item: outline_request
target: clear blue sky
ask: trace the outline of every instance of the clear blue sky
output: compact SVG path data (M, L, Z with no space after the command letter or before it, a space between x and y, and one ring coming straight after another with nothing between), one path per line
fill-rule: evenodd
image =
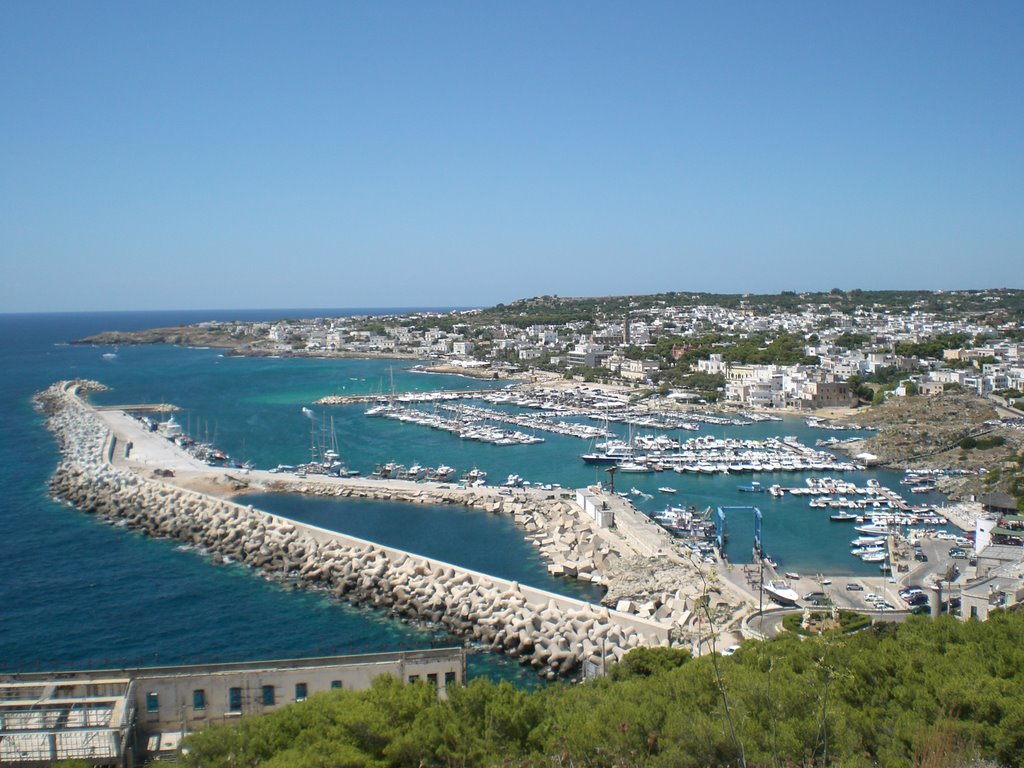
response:
M582 295L687 290L772 292L787 289L1023 287L1024 256L1024 2L736 3L472 2L8 2L0 7L0 311L244 307L481 305L541 294Z

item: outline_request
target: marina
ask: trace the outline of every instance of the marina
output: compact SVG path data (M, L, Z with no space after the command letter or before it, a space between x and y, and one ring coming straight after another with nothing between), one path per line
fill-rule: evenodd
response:
M366 408L383 404L378 393L367 402L321 408L313 403L341 379L349 389L363 387L368 395L393 372L396 392L415 392L417 387L465 392L466 379L442 376L418 377L390 361L349 360L327 361L225 358L216 350L152 347L122 347L113 364L88 347L62 348L56 372L70 365L108 381L112 391L92 394L96 405L118 407L126 402L175 404L174 422L197 443L206 443L208 426L211 457L220 470L246 485L255 473L270 469L269 476L299 476L316 447L318 464L329 449L346 471L370 477L379 468L408 477L416 486L434 481L429 470L443 470L448 483L464 485L474 467L489 486L544 489L575 488L609 482L608 465L589 465L579 459L581 438L544 431L544 443L502 446L462 438L450 432L365 415ZM620 501L663 530L680 546L692 544L701 557L711 557L713 526L706 511L724 503L744 503L736 486L749 480L764 487L765 543L773 561L787 570L866 577L879 574L878 566L848 554L854 527L829 521L834 509L812 509L806 505L818 495L779 493L780 488L805 488L807 478L837 477L837 473L812 469L784 472L780 469L744 472L744 482L721 472L682 472L667 484L664 472L636 472L622 485L640 492ZM808 455L782 439L789 435L805 448L824 435L792 416L758 420L728 415L699 422L703 440L742 447L742 440L781 445L780 458ZM294 595L277 613L290 615L292 624L309 627L310 641L338 653L361 649L360 641L380 643L382 637L401 637L401 630L343 613L344 621L365 627L344 637L376 637L373 641L345 640L340 646L324 621L308 618L308 600ZM596 419L555 410L525 406L525 411L555 422L589 421L613 434L602 440L629 443L632 433L662 443L661 450L670 454L685 450L687 430L661 432L595 413ZM737 512L725 549L731 563L750 561L751 530ZM883 470L843 470L842 479L864 489L871 479L888 488L900 488L901 475ZM504 383L472 382L481 402L494 397L493 410L517 412ZM264 656L280 653L261 645L257 634L241 626L233 633ZM139 570L129 578L145 583L145 553L160 542L137 542ZM177 558L194 555L169 548L160 568L173 573ZM200 648L219 648L219 633L196 634ZM438 402L451 407L471 404L461 394ZM941 504L940 495L912 494L924 504ZM194 577L220 584L226 577L201 571ZM162 647L165 658L186 659L166 642ZM212 612L229 618L237 613L232 606L218 606ZM167 412L143 413L157 423L168 421ZM83 642L82 651L67 658L87 660L89 644ZM470 661L501 670L499 661ZM294 648L293 638L281 636L282 647ZM259 390L247 386L258 369ZM237 594L238 585L230 580L223 588ZM240 625L250 620L240 615L227 621ZM422 409L433 404L415 403L401 406ZM236 396L241 390L251 391L244 400ZM459 523L437 519L441 527ZM212 594L202 603L216 603ZM265 637L279 637L263 628ZM250 607L249 616L261 613Z

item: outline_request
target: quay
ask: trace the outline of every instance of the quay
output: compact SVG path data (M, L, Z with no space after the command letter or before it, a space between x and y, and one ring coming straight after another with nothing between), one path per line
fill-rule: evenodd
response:
M106 405L92 406L99 411L128 411L138 413L174 413L180 411L180 407L172 404L164 403L158 403L154 404L113 405Z

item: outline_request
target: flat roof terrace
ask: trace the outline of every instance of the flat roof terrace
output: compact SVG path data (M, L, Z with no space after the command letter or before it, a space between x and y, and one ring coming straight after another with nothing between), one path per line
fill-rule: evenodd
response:
M68 681L56 680L0 683L0 766L28 766L47 765L60 760L81 759L98 765L115 764L121 761L131 720L132 700L132 684L128 678L99 677Z

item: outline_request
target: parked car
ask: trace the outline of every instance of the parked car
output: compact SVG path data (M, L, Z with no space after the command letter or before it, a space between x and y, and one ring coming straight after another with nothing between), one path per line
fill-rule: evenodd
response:
M949 549L948 553L951 558L958 559L967 559L967 554L965 550L959 547L954 547Z

